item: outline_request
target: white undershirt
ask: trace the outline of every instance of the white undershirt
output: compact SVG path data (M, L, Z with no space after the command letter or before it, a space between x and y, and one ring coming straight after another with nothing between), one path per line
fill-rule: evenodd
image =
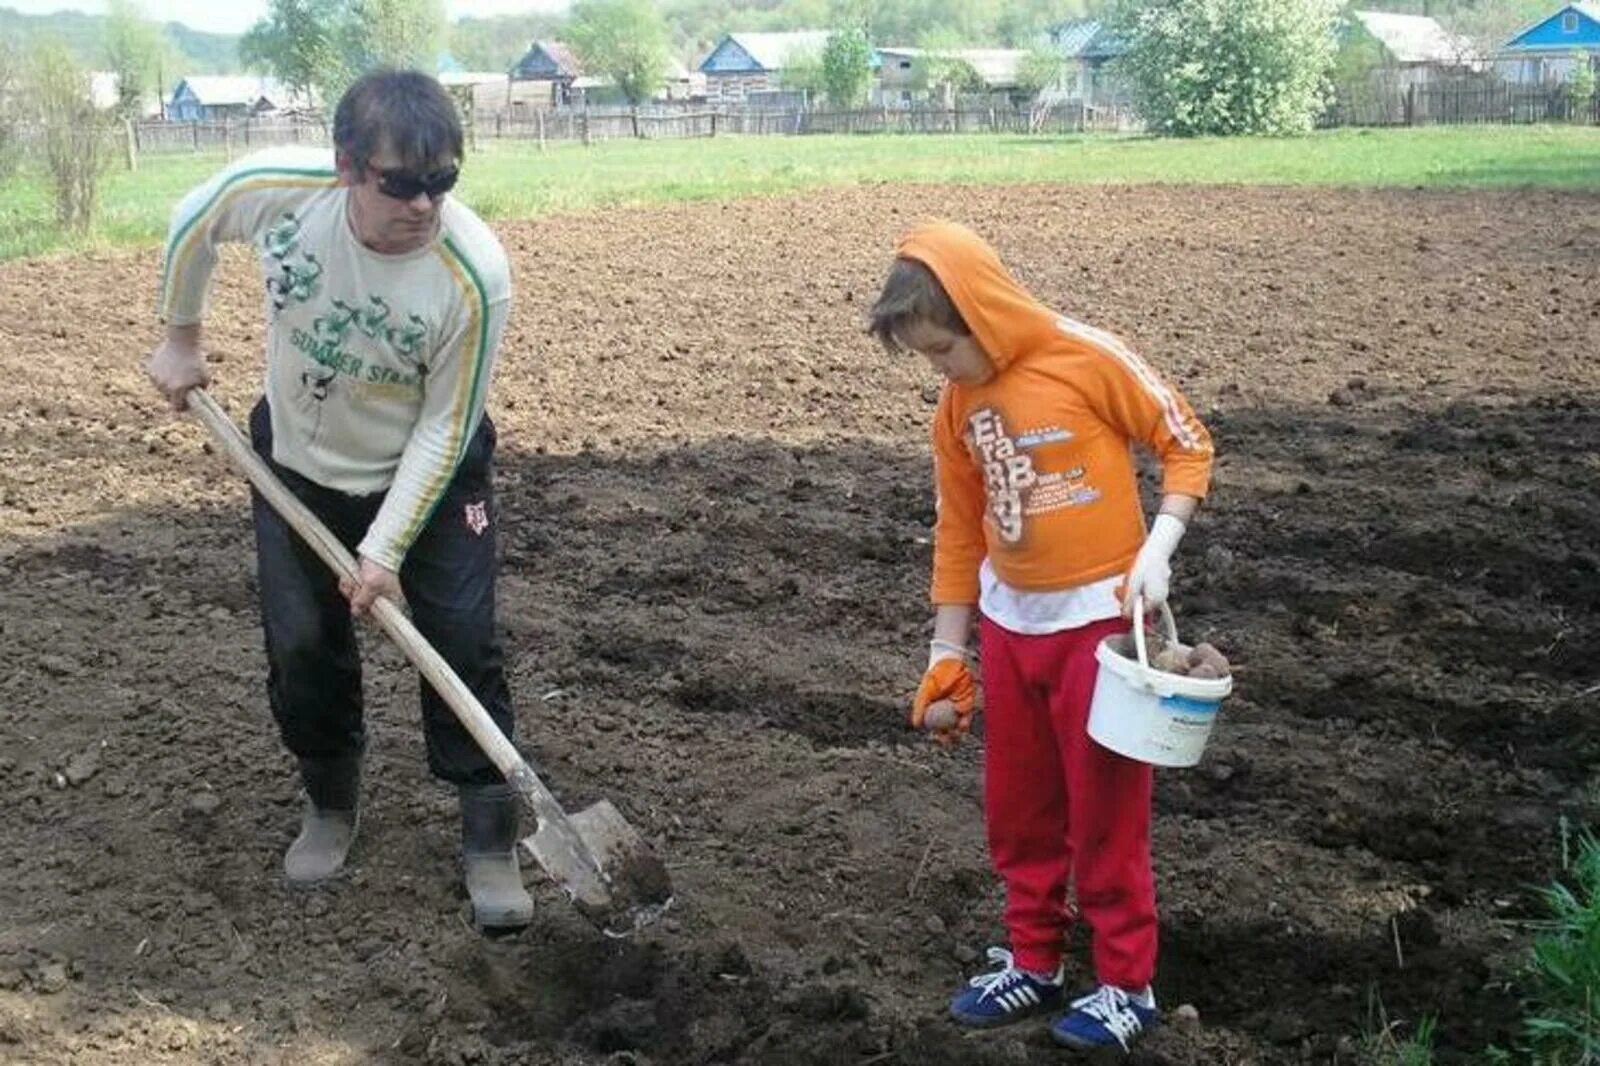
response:
M1119 574L1083 586L1047 592L1033 592L1012 588L999 578L986 557L980 568L980 593L979 608L983 615L1008 631L1028 635L1051 634L1120 616L1122 608L1115 591L1124 579Z

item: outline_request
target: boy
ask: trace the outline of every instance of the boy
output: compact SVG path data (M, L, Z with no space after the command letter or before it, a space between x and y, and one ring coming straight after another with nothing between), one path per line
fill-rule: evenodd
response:
M1006 887L1005 921L1012 950L989 949L1000 969L974 979L951 1000L951 1015L962 1024L988 1028L1068 1005L1050 1029L1057 1042L1077 1048L1127 1047L1159 1017L1152 990L1157 930L1149 837L1153 769L1093 744L1085 728L1097 672L1095 649L1103 638L1126 631L1135 595L1152 609L1167 599L1171 556L1209 484L1211 440L1185 400L1114 336L1053 313L1011 278L990 246L965 227L937 221L904 236L887 282L871 312L871 329L889 350L919 352L947 379L934 419L933 436L938 501L932 586L936 617L928 667L914 700L911 722L920 729L930 703L951 700L958 717L938 738L950 744L969 729L976 692L967 640L976 606L986 700L985 813L992 860ZM1069 880L1092 935L1097 990L1065 1003L1063 955ZM1162 460L1165 482L1159 512L1146 536L1130 444L1145 442Z

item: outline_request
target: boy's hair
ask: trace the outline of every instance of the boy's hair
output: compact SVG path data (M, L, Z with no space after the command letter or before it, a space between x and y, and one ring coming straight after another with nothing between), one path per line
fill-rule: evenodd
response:
M455 106L439 82L429 75L413 70L381 69L364 75L352 84L337 104L333 126L333 143L363 178L371 158L387 145L406 169L423 169L444 160L459 162L463 155L463 131Z
M896 338L897 332L914 321L921 320L962 335L971 335L971 330L933 271L921 262L911 258L899 257L895 261L880 293L871 310L868 330L890 351L899 351L901 346Z

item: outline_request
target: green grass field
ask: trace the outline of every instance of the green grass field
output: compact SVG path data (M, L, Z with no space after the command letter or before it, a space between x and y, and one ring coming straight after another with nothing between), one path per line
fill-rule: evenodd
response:
M686 141L616 141L585 148L564 142L544 152L522 142L488 142L469 160L458 194L487 218L509 218L665 201L728 198L824 186L885 182L1026 182L1324 184L1330 185L1600 188L1600 128L1466 126L1384 131L1344 130L1296 138L1193 139L1181 140L1096 135L1034 138L1006 135L739 137ZM146 156L136 174L114 168L104 180L99 221L88 239L67 240L54 223L48 189L40 175L24 170L0 187L0 260L86 246L149 244L161 240L169 212L179 197L222 164L220 156Z

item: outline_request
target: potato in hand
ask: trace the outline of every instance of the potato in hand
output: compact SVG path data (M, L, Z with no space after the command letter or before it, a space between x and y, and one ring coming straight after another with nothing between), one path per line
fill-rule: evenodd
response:
M954 728L958 724L959 714L955 703L950 700L938 700L928 705L924 713L923 730L930 732L938 732Z

